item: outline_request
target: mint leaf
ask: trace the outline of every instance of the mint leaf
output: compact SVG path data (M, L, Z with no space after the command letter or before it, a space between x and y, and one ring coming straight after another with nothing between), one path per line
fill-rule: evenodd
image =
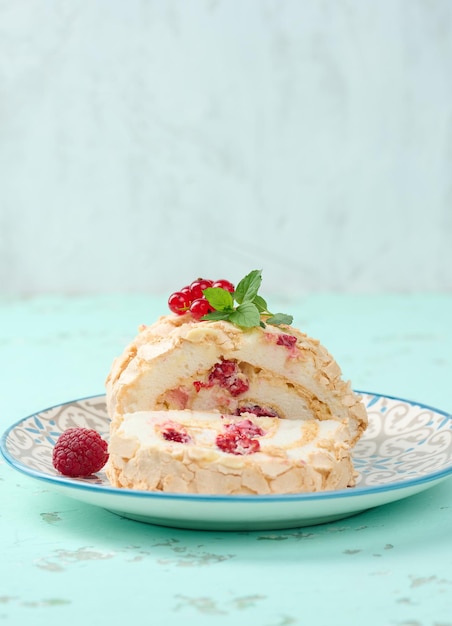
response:
M246 302L239 305L236 310L229 314L229 321L241 327L248 328L260 325L260 313L257 307L251 302Z
M275 325L277 326L282 324L285 325L291 325L293 321L293 317L290 315L285 314L281 313L277 313L277 314L271 316L270 318L266 319L266 323L271 325Z
M230 311L212 311L200 318L204 321L210 320L211 321L215 321L224 320L229 321L230 316L232 312Z
M262 281L262 274L261 270L253 270L239 282L234 293L234 297L239 304L246 302L252 302L257 295L259 289Z
M203 293L209 303L217 311L232 311L234 307L234 300L232 294L228 291L219 287L211 287L204 290L203 289Z
M256 295L253 301L253 302L261 313L267 312L268 314L268 306L266 302L261 296L257 295Z
M253 270L240 281L233 294L221 287L210 287L203 290L203 294L214 310L200 318L206 321L227 321L242 328L260 327L265 328L266 324L275 325L291 325L293 320L292 316L281 313L273 314L269 311L266 300L258 294L262 279L262 270Z

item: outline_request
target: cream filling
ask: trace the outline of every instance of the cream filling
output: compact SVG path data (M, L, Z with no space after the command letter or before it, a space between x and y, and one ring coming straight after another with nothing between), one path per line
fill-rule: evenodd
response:
M365 410L347 383L339 379L340 369L323 347L294 329L286 331L297 336L298 342L293 348L277 345L278 336L283 331L270 327L243 332L226 323L186 323L166 317L155 325L144 329L135 341L115 363L107 382L108 410L113 419L112 430L120 424L121 414L152 409L191 409L207 411L218 409L233 414L238 400L270 405L281 417L325 420L332 419L350 424L350 442L355 443L367 421ZM228 397L222 391L222 402L216 404L215 394L202 389L196 397L192 391L192 381L205 379L211 367L222 358L236 360L244 370L245 376L257 372L250 377L250 392L239 398ZM190 400L183 405L183 397L177 397L178 389L187 387ZM176 392L176 401L167 401L166 394Z
M176 456L183 454L199 460L204 457L210 462L217 458L224 465L232 465L236 467L252 456L256 463L282 458L307 463L312 455L321 448L337 452L341 456L341 450L347 450L348 428L334 420L282 420L277 418L259 417L246 413L239 417L223 416L219 413L206 413L187 410L183 411L166 410L168 411L143 411L124 415L121 425L117 431L112 433L109 449L111 454L130 459L141 449L164 450ZM224 432L227 424L239 422L247 418L264 431L264 435L256 437L260 445L260 451L249 455L236 455L222 451L215 443L218 434ZM161 427L169 423L182 429L190 436L190 443L181 443L164 439L161 434Z

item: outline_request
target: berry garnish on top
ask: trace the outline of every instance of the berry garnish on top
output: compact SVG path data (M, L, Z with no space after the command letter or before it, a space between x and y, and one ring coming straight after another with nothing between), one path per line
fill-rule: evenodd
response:
M170 295L168 302L169 309L175 314L180 315L190 312L195 319L200 319L205 315L214 310L207 299L204 294L205 290L212 287L226 289L234 291L234 285L228 281L220 280L215 282L209 279L198 278L197 280Z
M290 325L293 320L292 316L280 313L274 314L269 311L267 303L258 293L262 280L262 271L254 270L241 279L236 288L229 280L221 279L216 281L200 278L170 296L168 302L169 310L178 315L183 315L188 312L196 319L204 321L210 321L221 320L228 321L242 328L249 328L257 326L265 327L266 324L275 325Z

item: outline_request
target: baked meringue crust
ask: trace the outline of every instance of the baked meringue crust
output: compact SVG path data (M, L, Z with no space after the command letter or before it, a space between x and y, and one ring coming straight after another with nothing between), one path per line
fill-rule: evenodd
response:
M114 362L106 381L107 407L111 420L110 457L107 473L112 485L128 488L196 493L291 493L343 488L354 484L355 476L351 459L352 450L367 426L367 414L361 399L344 379L337 363L321 343L291 326L270 326L242 329L226 321L196 321L188 315L168 315L143 328ZM254 406L268 412L277 421L295 420L300 429L309 424L334 424L306 458L287 458L280 478L270 479L261 468L271 466L281 469L281 457L268 452L265 460L254 454L242 456L238 467L237 455L227 455L235 466L229 466L222 454L208 463L198 458L190 445L157 446L154 440L145 445L138 445L143 433L134 435L137 445L121 447L121 441L131 439L126 425L138 415L175 412L185 419L188 415L233 416ZM245 382L239 393L231 392L231 387L212 378L213 368L225 362L234 366L238 380Z

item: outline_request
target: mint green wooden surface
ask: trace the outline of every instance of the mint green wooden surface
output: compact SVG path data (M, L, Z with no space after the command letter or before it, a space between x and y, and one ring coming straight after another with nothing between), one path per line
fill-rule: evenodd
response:
M94 624L93 613L105 624L175 625L184 624L249 626L331 625L402 626L452 626L452 482L448 480L417 496L330 524L286 531L221 533L177 530L137 523L53 493L49 488L14 471L2 459L0 469L0 624ZM166 310L164 299L143 296L43 297L1 301L0 306L1 387L0 402L0 431L28 414L71 399L103 392L103 383L111 362L142 323L149 323ZM318 295L272 301L272 306L294 314L296 325L319 339L330 349L356 388L414 399L452 413L452 295L360 296Z

